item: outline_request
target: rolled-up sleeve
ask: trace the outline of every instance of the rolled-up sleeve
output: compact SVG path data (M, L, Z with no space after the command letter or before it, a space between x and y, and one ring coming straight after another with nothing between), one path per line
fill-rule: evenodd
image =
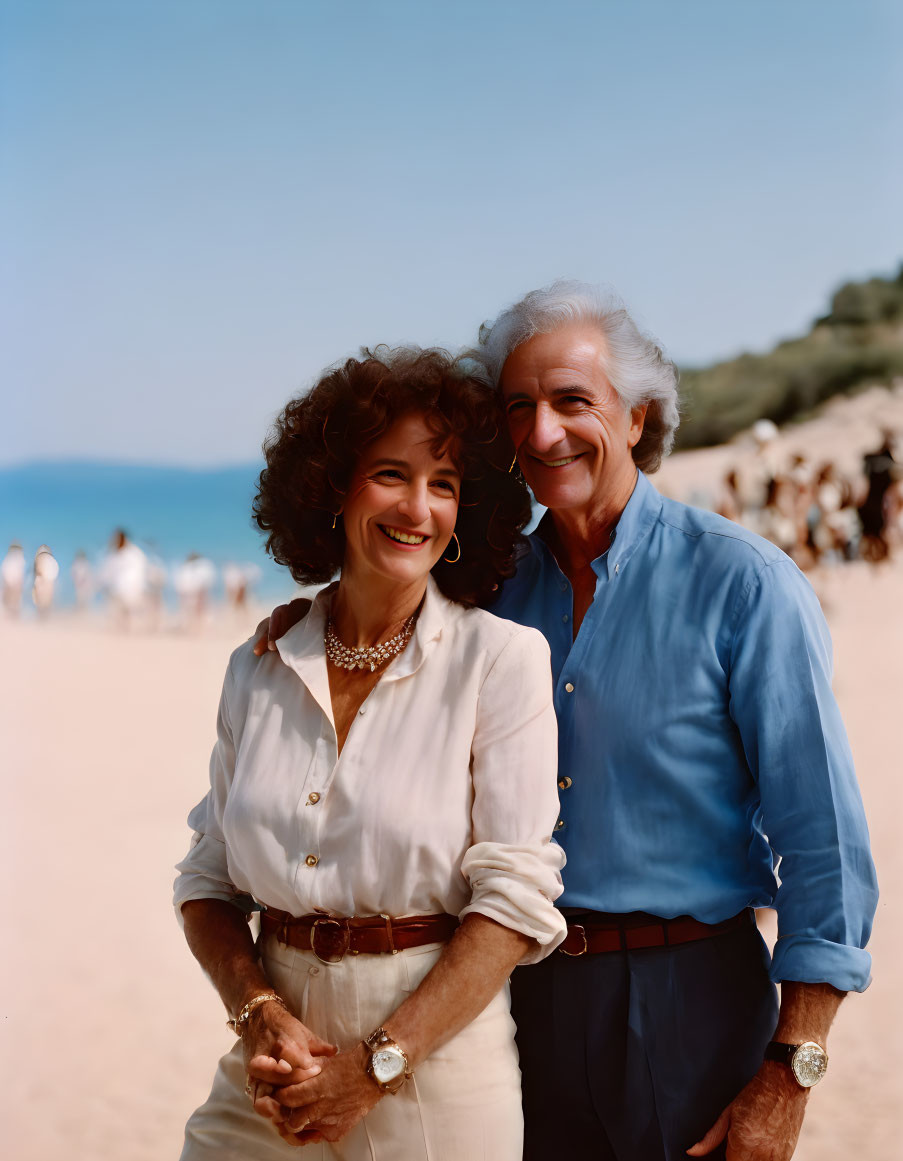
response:
M235 753L229 710L229 690L232 678L231 663L225 679L217 716L217 740L210 759L210 788L207 794L189 813L188 822L193 834L189 851L176 868L179 873L174 885L174 908L181 924L181 908L187 901L197 899L217 899L229 902L246 912L253 910L253 900L235 887L229 876L227 853L222 827L223 810L234 773Z
M870 981L870 956L865 950L877 902L877 887L865 816L846 735L831 687L832 659L829 633L813 589L790 561L777 561L763 567L749 583L739 603L731 657L730 710L741 736L749 766L758 783L762 814L761 826L779 862L780 885L774 902L778 917L778 937L771 970L772 979L828 983L843 991L864 990Z
M475 911L536 940L522 963L536 962L554 949L565 938L566 924L554 901L563 891L560 872L565 860L564 851L550 839L559 813L556 783L557 757L557 729L554 711L548 646L539 632L524 628L509 641L493 664L481 687L472 754L473 803L472 818L473 843L464 856L462 870L472 889L471 901L460 913L462 917Z

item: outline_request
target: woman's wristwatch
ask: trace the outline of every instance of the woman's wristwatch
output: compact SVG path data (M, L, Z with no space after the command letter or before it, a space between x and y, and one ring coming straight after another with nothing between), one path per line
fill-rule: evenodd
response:
M382 1092L393 1094L399 1091L405 1081L413 1076L405 1052L382 1027L369 1035L363 1042L370 1055L365 1070Z
M827 1071L828 1056L824 1048L814 1042L795 1044L772 1041L766 1046L764 1059L778 1062L790 1068L797 1083L804 1088L811 1088L821 1080Z

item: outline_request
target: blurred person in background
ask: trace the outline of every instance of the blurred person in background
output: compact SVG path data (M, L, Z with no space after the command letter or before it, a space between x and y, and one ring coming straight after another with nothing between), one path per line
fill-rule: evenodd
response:
M116 529L112 536L109 551L102 564L99 574L99 581L108 598L116 627L124 630L133 627L145 614L149 580L149 566L146 554L130 540L124 529Z
M224 589L228 606L233 613L240 614L244 612L247 606L249 597L255 584L260 580L261 570L257 565L250 563L239 564L234 562L228 562L223 570Z
M744 465L740 480L741 508L756 513L760 512L767 502L771 482L778 471L778 459L776 444L779 434L779 430L774 422L765 417L756 421L751 430L753 445L753 455Z
M147 555L147 580L146 615L148 626L152 631L158 630L163 623L165 608L165 592L169 579L169 572L154 543L149 541Z
M32 599L40 617L45 618L52 612L56 583L60 570L58 563L47 545L42 545L38 548L35 558L33 570L33 578Z
M791 477L783 470L777 470L768 480L764 504L755 521L755 530L774 544L791 558L798 543L797 497L795 484Z
M888 559L890 552L888 533L888 498L901 472L894 456L893 433L888 429L882 433L882 446L875 451L865 455L863 461L866 491L858 510L862 531L860 546L861 556L871 563L880 563Z
M899 449L896 456L896 466L894 470L895 479L885 498L885 521L886 535L890 556L903 547L903 471L900 467Z
M815 478L812 466L804 455L797 453L792 456L787 475L794 493L793 502L795 517L795 545L789 554L800 569L807 570L815 564L816 552L812 537L813 527L813 508L815 493Z
M850 482L833 462L825 462L816 475L814 494L815 517L813 539L819 562L834 564L846 562L855 558L859 529L859 522L853 500L853 489Z
M6 554L0 566L0 588L2 588L2 603L6 613L12 617L17 618L20 614L27 567L23 547L19 542L15 541L10 544Z
M210 560L195 552L190 552L182 564L174 569L173 584L178 598L182 623L182 627L190 631L195 631L201 628L209 609L211 592L217 580L216 568Z
M725 518L735 522L742 522L743 508L740 492L738 471L732 468L725 473L722 480L716 511Z
M530 516L528 492L510 469L513 454L497 394L444 352L378 349L327 374L309 394L288 404L269 443L254 511L270 552L302 585L340 578L317 596L307 617L262 661L247 643L233 654L225 680L208 794L189 816L195 839L181 866L174 897L191 949L216 986L241 1038L220 1063L209 1099L188 1121L183 1161L216 1161L228 1157L270 1161L293 1156L291 1146L319 1142L319 1159L419 1161L520 1161L523 1133L519 1072L506 982L514 965L543 957L564 937L564 921L555 907L563 855L550 838L557 814L556 735L547 645L539 633L478 609L512 570L517 535ZM263 905L259 947L248 931L246 911Z
M84 551L80 548L76 553L71 566L70 573L74 591L77 611L84 612L90 607L96 588L94 571Z

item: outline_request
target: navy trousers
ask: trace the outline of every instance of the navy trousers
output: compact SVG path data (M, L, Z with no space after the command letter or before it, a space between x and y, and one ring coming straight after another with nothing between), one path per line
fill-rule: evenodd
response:
M571 957L555 952L538 964L516 969L512 979L512 1001L522 1073L525 1122L525 1161L676 1161L707 1132L727 1104L757 1072L777 1021L777 992L768 978L769 954L753 924L727 934L675 947ZM723 1158L723 1147L708 1156Z

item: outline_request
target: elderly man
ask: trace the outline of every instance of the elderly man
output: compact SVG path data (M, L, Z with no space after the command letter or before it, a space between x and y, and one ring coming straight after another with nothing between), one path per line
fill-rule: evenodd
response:
M560 740L558 840L568 852L562 898L570 933L560 952L513 975L512 990L524 1084L526 1159L649 1161L708 1155L753 1161L782 1161L793 1154L810 1085L825 1072L827 1031L844 992L868 986L870 958L864 950L877 895L864 818L842 723L831 690L830 640L815 595L797 567L774 546L716 515L661 498L647 479L670 448L678 419L675 369L618 305L591 286L563 282L531 294L482 330L477 357L503 393L518 464L538 501L548 509L492 612L541 629L551 647ZM755 927L753 908L774 905L780 934L772 963ZM780 1013L773 980L782 982Z
M816 598L797 567L774 546L719 517L660 497L646 478L669 449L677 423L676 374L658 347L638 331L626 312L590 286L562 284L529 295L482 332L479 356L501 387L520 469L546 513L493 612L541 629L551 645L560 735L561 842L568 854L562 905L571 928L563 953L515 974L513 988L524 1082L527 1157L653 1159L726 1152L727 1158L790 1158L798 1138L809 1084L824 1072L827 1031L844 991L865 989L870 976L866 942L877 896L866 828L843 726L831 690L830 641ZM775 905L780 935L771 969L750 909ZM783 984L779 1016L771 980Z

